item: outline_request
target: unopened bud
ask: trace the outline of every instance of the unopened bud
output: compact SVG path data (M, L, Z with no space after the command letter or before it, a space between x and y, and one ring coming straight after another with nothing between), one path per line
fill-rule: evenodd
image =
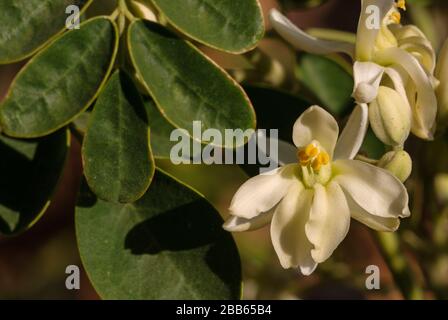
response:
M155 22L157 22L157 17L155 13L156 11L153 6L148 2L150 1L142 1L132 0L130 3L130 7L133 13L138 17L147 20Z
M411 111L406 99L396 91L388 87L380 86L378 91L378 95L376 99L369 104L369 118L371 126L376 136L384 143L391 146L402 146L408 137L410 132L411 124Z
M412 171L412 159L406 151L401 150L399 151L392 151L385 154L378 162L378 166L387 170L395 176L402 182L406 181L409 177Z

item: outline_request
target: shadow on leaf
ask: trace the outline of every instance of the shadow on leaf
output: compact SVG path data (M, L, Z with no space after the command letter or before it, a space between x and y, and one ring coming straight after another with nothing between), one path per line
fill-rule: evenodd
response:
M0 219L0 233L7 234L18 233L29 227L39 216L49 200L57 183L63 168L67 153L66 134L64 130L38 140L18 140L5 137L0 137Z
M220 240L223 236L224 231L221 229L221 225L217 223L217 219L210 212L210 205L200 198L198 200L165 212L142 222L138 224L130 230L125 239L125 248L130 249L133 254L156 254L165 251L179 251L192 249L212 244Z

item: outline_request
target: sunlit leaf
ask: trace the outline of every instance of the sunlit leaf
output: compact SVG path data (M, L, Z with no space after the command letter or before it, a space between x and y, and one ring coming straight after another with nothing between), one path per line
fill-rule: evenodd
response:
M11 63L15 61L21 60L33 54L49 41L52 36L64 29L66 21L69 16L66 12L66 8L71 5L77 5L81 14L89 6L92 0L0 0L0 64Z
M159 25L147 21L137 20L129 26L128 43L132 61L139 75L164 116L176 127L184 128L193 136L192 127L194 121L201 121L202 131L211 128L217 129L224 135L224 130L238 128L244 130L255 127L255 115L249 100L240 86L223 70L213 63L189 43L177 37Z
M95 98L111 69L117 49L118 41L117 31L114 22L104 17L89 20L82 24L79 30L75 29L65 34L36 56L23 68L14 81L6 98L0 107L0 119L3 131L9 136L32 138L46 135L64 126L88 107Z
M147 189L154 173L154 163L150 147L148 121L143 102L131 79L123 73L117 71L110 79L101 93L90 117L87 132L84 139L82 152L85 176L91 188L99 198L114 202L133 202L142 196Z
M221 50L236 53L241 53L252 49L262 37L264 32L264 25L261 7L257 0L246 0L242 1L228 0L221 0L217 1L209 0L193 0L189 1L181 0L152 0L156 7L161 11L168 21L182 32L194 39L207 45Z

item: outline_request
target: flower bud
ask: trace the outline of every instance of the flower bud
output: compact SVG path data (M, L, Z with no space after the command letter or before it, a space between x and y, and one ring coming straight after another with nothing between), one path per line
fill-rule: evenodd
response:
M447 39L440 53L436 70L436 78L440 81L439 85L437 89L438 107L438 117L439 123L443 126L448 125L448 39Z
M408 102L395 90L388 87L380 86L378 91L378 95L376 99L369 104L369 118L371 126L376 136L384 143L391 146L402 146L409 135L411 126L411 111Z
M378 162L378 166L387 170L395 176L402 182L406 181L410 175L412 170L412 159L406 151L401 150L399 151L392 151L385 154Z
M157 22L157 17L154 12L155 12L155 10L152 5L148 1L144 1L132 0L130 3L130 8L135 15L140 18L151 21L156 22Z

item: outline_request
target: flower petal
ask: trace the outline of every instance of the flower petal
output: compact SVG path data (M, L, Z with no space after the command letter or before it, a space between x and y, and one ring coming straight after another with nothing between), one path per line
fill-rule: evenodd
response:
M399 48L388 48L377 53L375 57L376 60L385 65L391 65L395 64L401 66L409 75L415 87L417 94L417 99L414 104L412 100L411 102L416 130L412 131L418 136L423 139L433 139L433 133L435 129L435 123L437 111L437 100L431 79L415 57L409 53Z
M408 101L405 86L405 80L403 79L403 75L397 69L393 67L388 67L384 69L384 72L391 80L395 90L402 96L404 100ZM409 101L408 103L409 109L410 109Z
M319 106L311 106L298 118L293 127L293 140L295 145L299 148L306 146L314 140L317 140L325 150L332 157L338 136L339 132L338 124L332 115Z
M370 61L372 58L376 40L383 20L386 15L394 4L394 0L362 0L361 5L361 11L358 24L356 46L356 60L363 61ZM373 17L378 19L379 26L376 28L367 24ZM375 8L379 9L379 17L373 16L374 12L370 9Z
M313 260L320 263L329 258L333 252L346 236L350 225L350 214L348 205L341 187L333 181L332 181L325 187L317 183L314 188L315 193L309 219L305 226L305 230L307 237L314 247L311 253Z
M277 207L274 214L271 225L271 237L273 245L283 268L299 268L304 275L309 275L315 270L317 263L312 259L311 252L313 246L308 240L305 234L305 225L308 220L312 199L313 191L305 189L300 183L293 183L287 194L281 201Z
M236 232L251 231L259 229L265 226L271 222L274 211L274 209L272 209L267 212L259 214L259 215L251 219L247 219L235 216L230 216L223 225L223 228L227 231L232 232Z
M388 26L391 31L399 42L405 39L412 37L419 37L425 39L427 39L426 35L416 26L414 25L403 25L405 26L398 24L392 24Z
M388 171L366 163L356 160L338 160L333 163L333 168L335 175L334 179L342 188L345 194L349 195L358 205L369 213L376 216L388 218L406 217L410 215L408 204L408 194L406 189L400 181Z
M298 168L296 164L291 164L254 177L245 182L238 190L233 197L229 210L231 215L247 219L251 219L257 216L261 213L266 212L273 208L283 197L287 192L290 185L296 179L296 175Z
M328 54L338 52L342 52L347 54L353 58L354 54L354 45L348 42L325 40L316 38L306 33L296 26L288 19L276 9L272 9L270 12L270 20L274 29L288 42L296 48L310 53L319 54Z
M358 61L354 63L354 90L352 95L358 103L370 103L376 98L378 91L379 86L384 72L384 68L375 63L371 62L358 62Z
M363 143L368 127L368 106L365 104L360 104L355 107L337 142L334 153L334 159L353 159L357 154Z
M346 194L346 198L350 211L351 217L356 220L377 231L388 232L392 232L397 230L400 224L400 218L386 218L373 215L368 212L358 205L352 198L349 194Z
M420 37L409 37L399 42L399 48L403 49L412 54L419 59L420 62L424 67L428 73L433 74L436 66L436 55L434 50L431 44L427 39Z

